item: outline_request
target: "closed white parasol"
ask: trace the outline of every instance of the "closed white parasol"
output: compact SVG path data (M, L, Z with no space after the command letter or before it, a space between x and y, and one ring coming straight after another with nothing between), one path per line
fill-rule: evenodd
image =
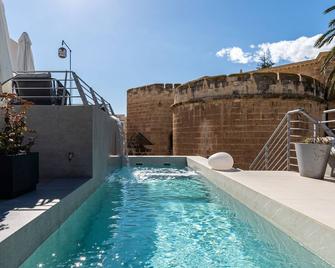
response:
M18 43L14 40L10 38L9 44L9 48L11 60L13 70L16 71L17 71L17 61L18 47Z
M31 46L32 44L28 34L25 31L21 36L18 41L18 45L17 66L17 71L20 72L28 72L33 71L35 70L33 56Z
M6 19L5 14L4 4L3 4L2 0L0 0L0 81L1 83L12 77L13 74L12 69L11 59L9 49L9 37ZM1 86L0 88L0 93L1 91Z

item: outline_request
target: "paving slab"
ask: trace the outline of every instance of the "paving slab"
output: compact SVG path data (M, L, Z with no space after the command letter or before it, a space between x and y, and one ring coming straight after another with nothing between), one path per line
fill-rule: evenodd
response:
M18 267L47 237L61 225L64 221L82 202L96 187L93 187L93 180L83 179L53 179L55 180L44 181L38 184L37 190L9 200L0 200L0 267Z
M72 192L85 182L88 180L84 179L58 179L56 180L52 180L45 182L39 183L36 191L31 192L10 200L0 200L0 242L2 241L33 220L43 213L51 208L61 201L60 200Z

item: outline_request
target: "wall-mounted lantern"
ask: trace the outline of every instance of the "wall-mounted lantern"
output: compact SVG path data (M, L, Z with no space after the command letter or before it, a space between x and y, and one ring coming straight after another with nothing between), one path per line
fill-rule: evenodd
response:
M61 45L61 46L58 50L58 54L59 58L63 59L67 58L67 53L69 50L69 62L70 80L70 88L69 86L70 95L69 102L71 106L72 98L71 100L72 94L72 82L73 78L72 71L72 51L70 47L68 45L63 39ZM69 161L71 161L70 159Z
M67 49L64 47L60 47L58 50L58 54L59 58L65 59L67 56Z
M66 57L67 59L67 53L69 50L70 58L69 56L70 73L72 70L72 51L70 47L68 45L63 39L62 42L61 46L58 50L58 54L59 58L65 59Z

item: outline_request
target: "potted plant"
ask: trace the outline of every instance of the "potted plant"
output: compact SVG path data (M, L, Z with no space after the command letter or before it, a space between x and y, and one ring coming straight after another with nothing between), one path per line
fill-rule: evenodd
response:
M317 137L315 138L308 138L302 143L295 143L296 152L299 170L300 175L302 176L319 179L323 179L330 154L331 149L332 145L332 138L326 137Z
M30 150L34 143L35 139L35 133L28 129L26 122L26 114L29 107L29 103L24 101L20 101L21 105L16 108L13 104L16 99L17 101L15 94L0 94L0 168L0 199L12 198L29 191L35 190L39 175L39 157L38 153L32 153Z

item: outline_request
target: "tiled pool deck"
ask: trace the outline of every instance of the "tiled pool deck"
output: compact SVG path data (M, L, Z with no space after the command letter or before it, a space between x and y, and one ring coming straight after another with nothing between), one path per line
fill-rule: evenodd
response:
M229 172L212 171L223 175L254 191L282 204L307 216L334 229L335 231L335 183L329 180L319 180L303 177L300 176L298 172L280 171L251 171ZM194 159L199 162L204 166L210 169L205 159L201 158L193 157L189 159Z
M199 172L220 188L263 217L310 250L331 264L335 265L335 206L335 183L325 180L317 180L301 177L297 172L242 171L235 170L228 172L221 172L210 169L205 158L199 157L186 157L187 165ZM35 230L49 228L56 228L71 210L68 206L78 200L85 200L77 196L89 195L89 181L74 179L76 180L56 180L40 185L38 191L26 195L16 199L7 201L0 201L0 267L7 267L5 260L11 257L6 254L12 251L16 257L21 254L15 254L19 250L16 246L32 235L36 236L36 244L38 240L43 241L47 237L41 237ZM173 157L133 157L129 162L133 164L139 162L148 163L165 163L174 161ZM179 157L175 161L179 164L186 161ZM53 207L52 213L45 213Z
M65 197L72 192L86 181L85 179L60 179L58 180L53 180L45 182L39 184L36 191L29 193L17 198L9 200L0 200L0 242L4 240L40 215L56 205Z
M92 193L93 188L93 180L81 179L57 179L45 182L39 184L36 191L26 194L14 199L8 200L0 200L0 267L16 267L24 261L50 234L56 230L77 207Z

